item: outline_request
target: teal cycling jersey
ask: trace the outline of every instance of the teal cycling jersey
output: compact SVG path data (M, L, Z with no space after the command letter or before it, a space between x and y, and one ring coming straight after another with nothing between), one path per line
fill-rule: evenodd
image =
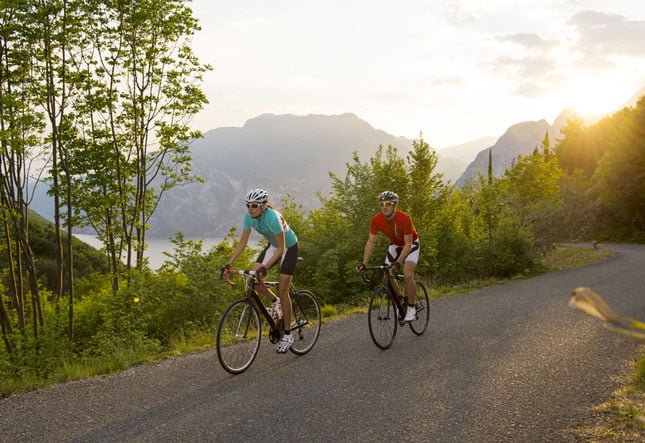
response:
M252 228L265 237L273 247L277 247L278 245L274 235L284 232L285 244L285 248L291 247L297 243L297 237L294 231L290 229L290 228L283 216L277 211L271 208L267 208L260 218L252 218L248 212L246 214L244 220L243 229L248 230Z

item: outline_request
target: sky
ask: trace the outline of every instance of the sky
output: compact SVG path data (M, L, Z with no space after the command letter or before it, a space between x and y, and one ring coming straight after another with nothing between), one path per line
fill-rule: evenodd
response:
M203 131L225 126L243 126L246 121L264 113L305 115L353 113L376 128L400 137L418 138L420 133L435 150L471 141L483 136L501 136L510 125L523 121L546 119L550 124L566 106L584 115L615 111L645 84L645 1L639 0L290 0L194 0L189 4L202 27L193 40L193 47L201 62L211 65L213 70L205 75L203 88L210 103L193 121L195 127Z

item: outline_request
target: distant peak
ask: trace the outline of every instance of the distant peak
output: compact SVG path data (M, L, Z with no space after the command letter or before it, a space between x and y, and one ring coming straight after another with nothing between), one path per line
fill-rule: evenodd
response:
M566 126L569 120L574 119L583 119L583 117L577 112L571 108L567 107L568 108L563 109L553 122L552 127L553 130L551 136L554 137L559 137L561 134L561 129Z
M642 96L645 95L645 86L643 86L628 100L621 106L621 109L625 107L634 107Z
M507 133L511 133L520 131L521 132L532 129L538 127L548 127L549 125L545 118L537 121L526 121L517 123L508 128Z
M342 121L348 124L373 128L370 124L353 113L348 113L325 115L327 114L309 114L305 115L265 113L257 116L246 121L244 125L245 128L253 127L268 123L272 124L276 122L314 122L337 121Z

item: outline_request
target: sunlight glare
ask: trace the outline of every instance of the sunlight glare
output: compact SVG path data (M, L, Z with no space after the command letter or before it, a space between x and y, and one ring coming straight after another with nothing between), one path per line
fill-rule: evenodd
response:
M611 81L579 81L572 85L562 94L566 101L566 105L581 115L594 115L598 114L611 113L619 109L630 96L631 92L624 90L624 86Z

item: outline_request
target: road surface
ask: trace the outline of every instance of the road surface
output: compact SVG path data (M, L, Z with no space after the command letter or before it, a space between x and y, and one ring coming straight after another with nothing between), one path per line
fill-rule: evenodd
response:
M574 441L567 429L578 426L588 415L588 409L606 400L618 384L614 376L627 373L627 362L638 354L636 342L605 330L599 321L567 307L568 293L577 286L591 286L620 313L645 320L645 245L602 245L616 254L613 258L578 268L554 272L527 280L517 281L431 301L430 327L424 336L416 337L406 328L400 330L391 349L382 352L371 343L365 314L357 314L323 325L321 336L313 351L306 356L278 355L266 340L250 370L232 377L220 367L214 350L173 358L157 364L142 365L117 375L97 377L0 399L0 441L64 441L87 442L122 441L337 441L512 442Z

